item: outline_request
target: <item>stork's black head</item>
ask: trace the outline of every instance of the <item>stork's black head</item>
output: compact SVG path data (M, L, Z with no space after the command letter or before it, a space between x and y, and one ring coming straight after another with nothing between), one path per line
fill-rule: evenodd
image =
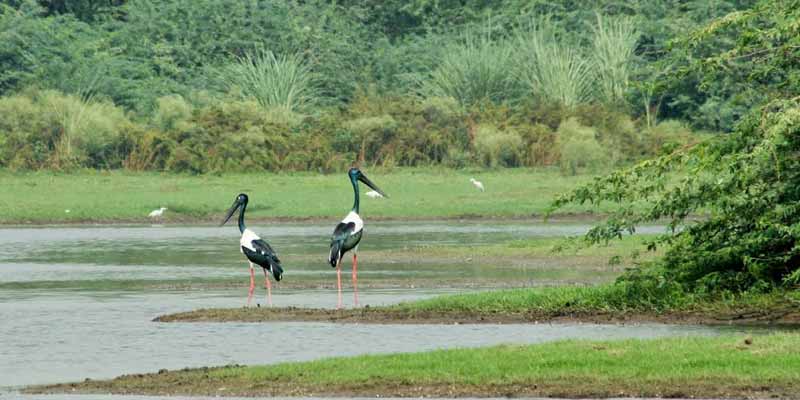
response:
M222 221L220 225L224 225L233 215L236 211L242 208L247 205L249 199L247 195L243 193L238 194L231 207L227 212L225 217L223 221Z
M349 168L348 174L354 185L358 180L364 183L372 189L379 193L383 196L389 198L386 194L372 182L371 182L361 170L355 167Z
M351 179L352 180L356 180L362 173L359 168L355 167L351 167L348 172L348 174Z

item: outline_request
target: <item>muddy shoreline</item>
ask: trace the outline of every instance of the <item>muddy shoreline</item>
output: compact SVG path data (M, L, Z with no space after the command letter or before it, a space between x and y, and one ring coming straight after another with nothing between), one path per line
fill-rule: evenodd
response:
M757 311L751 310L724 314L696 311L655 313L633 312L574 312L570 311L556 312L533 311L524 313L479 313L452 311L416 311L412 312L381 307L337 310L293 307L279 308L267 308L203 309L187 312L163 315L154 318L153 322L171 323L176 322L242 322L253 323L276 322L314 322L384 324L519 324L562 323L625 324L654 323L692 325L772 326L790 328L800 327L800 307L793 306L782 309Z
M163 370L156 374L125 375L110 381L86 381L79 383L69 383L22 389L22 393L50 395L55 394L94 394L172 396L253 397L321 397L366 398L396 397L401 398L542 398L549 397L566 399L577 398L612 398L639 397L656 399L679 398L706 398L759 399L774 398L797 399L796 388L763 386L745 387L731 387L723 382L694 382L689 385L677 385L668 382L651 385L647 388L638 387L634 384L613 386L609 387L607 382L551 382L543 381L512 384L458 384L434 382L425 384L410 384L399 382L372 382L360 385L332 385L304 387L280 382L245 382L242 387L231 387L208 376L220 367L205 367L196 370L170 371ZM183 372L197 373L196 378L206 380L204 384L188 382L179 375Z

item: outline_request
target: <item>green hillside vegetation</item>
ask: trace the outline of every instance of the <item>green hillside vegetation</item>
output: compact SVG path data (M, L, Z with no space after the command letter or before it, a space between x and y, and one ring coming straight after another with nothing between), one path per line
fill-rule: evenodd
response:
M737 117L755 101L716 86L698 89L699 76L691 75L675 81L663 78L687 61L668 52L669 41L715 17L751 6L750 1L669 1L639 0L623 4L607 0L575 3L566 1L402 1L255 0L243 3L218 0L77 0L4 0L0 10L0 166L20 170L128 169L200 173L287 170L338 171L355 161L380 166L522 167L558 165L569 174L626 164L701 140L696 131L730 131Z

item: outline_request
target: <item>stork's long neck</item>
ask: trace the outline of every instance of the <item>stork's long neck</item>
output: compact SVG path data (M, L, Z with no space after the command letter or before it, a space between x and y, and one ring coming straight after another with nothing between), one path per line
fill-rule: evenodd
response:
M244 232L246 228L244 220L245 211L247 206L247 205L246 201L242 206L239 214L238 221L238 225L241 233L245 233Z
M351 178L351 182L353 186L354 194L354 203L352 211L353 210L357 215L359 211L359 192L358 183L356 179L355 178Z

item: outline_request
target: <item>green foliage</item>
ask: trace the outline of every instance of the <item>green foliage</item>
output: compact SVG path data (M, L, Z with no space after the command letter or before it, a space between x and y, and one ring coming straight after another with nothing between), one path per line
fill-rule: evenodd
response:
M494 41L487 32L482 34L467 33L461 41L451 44L444 49L441 62L421 84L421 92L427 96L455 98L462 106L468 107L488 101L501 102L514 97L515 85L509 73L509 65L511 61L513 48L510 43Z
M246 98L253 98L266 109L279 108L288 112L303 111L319 101L313 74L310 67L304 62L299 54L277 56L270 51L262 51L253 54L249 53L238 59L238 62L224 69L221 78L230 91L237 91Z
M485 166L492 167L502 166L503 167L514 167L521 165L521 158L520 151L522 143L522 138L515 132L511 130L502 131L491 125L487 124L482 124L477 127L474 142L475 149L480 163Z
M644 130L643 134L644 145L648 154L657 154L661 155L671 153L677 150L682 146L693 143L697 141L697 134L692 132L684 123L674 120L667 120L659 123L655 126Z
M687 45L695 49L726 34L724 28L734 25L743 30L739 34L749 38L733 44L731 49L698 65L695 71L710 80L732 75L745 80L742 84L770 94L775 99L757 108L731 134L686 147L676 148L670 153L600 179L559 199L554 206L572 203L611 201L620 205L607 221L591 230L586 237L590 243L602 242L635 230L636 225L667 218L672 231L651 243L648 247L666 246L666 253L650 269L630 276L646 282L662 281L680 284L684 289L699 292L761 290L776 285L795 285L797 280L800 256L799 209L796 203L800 200L797 150L800 146L800 98L784 99L787 82L764 80L761 73L779 69L786 78L798 72L785 57L800 37L796 22L800 16L796 2L765 1L748 13L734 13L713 23L693 36ZM653 138L684 135L673 124L659 127L648 135ZM742 53L752 58L746 67L729 71L730 66L737 66ZM697 213L707 214L706 218L695 222L686 218ZM679 180L672 178L678 173L685 176Z
M561 122L575 115L582 125L593 127L612 164L625 164L657 152L647 133L640 133L639 113L645 113L645 126L654 127L657 116L717 130L728 130L754 105L774 90L757 90L740 76L719 75L709 80L698 72L716 62L714 55L740 40L736 30L762 18L751 16L751 0L733 0L664 2L637 0L624 4L608 0L554 3L546 0L376 2L365 0L329 1L254 0L242 2L214 0L75 0L8 0L0 4L0 96L10 97L32 88L72 95L87 103L112 103L130 113L131 125L118 128L125 140L108 146L122 152L125 168L212 171L232 163L212 161L201 167L201 153L215 158L217 149L207 137L194 142L188 137L208 135L209 127L198 120L212 107L256 98L266 115L241 122L252 130L248 140L274 140L286 154L258 157L260 168L337 168L356 159L385 166L436 164L464 167L472 165L552 165L560 161L555 132ZM712 18L738 9L738 14L713 29L715 39L667 53L668 41ZM753 56L732 54L725 62L739 68L753 68L754 79L770 80L770 70L744 65L764 57L755 47ZM31 162L15 162L21 168L47 168L55 163L35 161L62 147L46 146L30 154ZM515 132L494 144L475 137L479 125L494 126L500 132ZM383 130L354 130L355 121L389 117L397 122ZM795 75L779 73L768 87L791 93ZM120 165L118 161L88 161L81 152L70 165ZM789 69L795 46L779 44ZM661 79L676 71L687 72L678 79ZM10 140L3 140L3 153L11 155ZM485 150L519 145L513 152ZM745 45L767 47L759 37ZM68 146L62 148L62 157L75 157ZM630 82L650 82L632 91ZM375 107L363 107L364 92ZM776 41L790 32L773 31ZM232 135L244 141L238 125ZM185 160L173 165L168 160Z
M597 22L593 27L593 48L594 64L597 69L595 73L600 84L599 96L606 102L614 104L619 104L623 102L629 88L630 78L635 47L639 34L632 20L628 18L609 18L597 13Z
M543 18L538 20L533 20L516 34L516 40L518 48L518 78L534 97L542 101L571 107L591 101L593 94L593 74L591 62L582 54L581 50L556 35L556 30L549 18Z
M608 165L608 157L605 150L601 145L597 139L597 131L590 127L583 126L578 122L576 118L571 118L562 122L557 132L558 142L558 146L560 154L560 166L563 172L575 175L581 170L586 168L601 169Z
M119 168L129 147L127 138L133 127L122 110L109 103L104 102L84 101L74 96L61 94L53 91L32 91L23 94L0 99L0 113L3 117L0 122L0 131L5 133L4 145L0 150L6 166L16 169L38 169L42 168L69 169L80 167L101 168Z

